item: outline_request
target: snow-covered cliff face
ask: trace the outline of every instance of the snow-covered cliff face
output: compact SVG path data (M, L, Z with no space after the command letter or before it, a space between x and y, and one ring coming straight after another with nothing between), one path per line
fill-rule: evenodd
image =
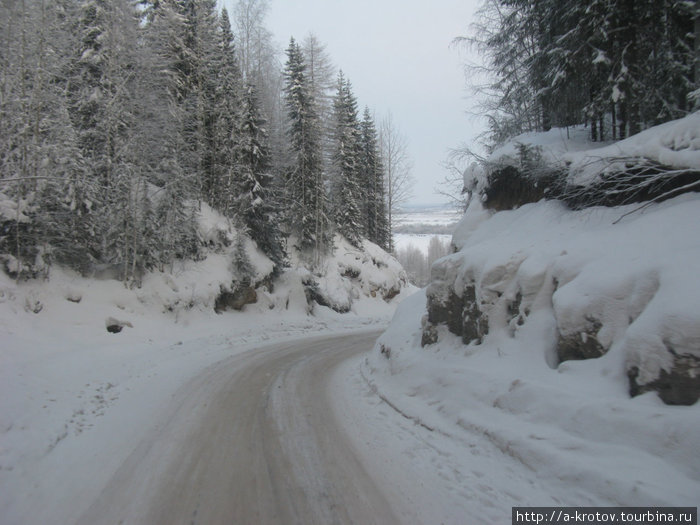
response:
M700 221L700 194L686 194L618 219L634 206L569 211L562 203L545 201L494 213L473 202L454 235L455 252L433 264L430 286L401 302L390 325L362 366L363 374L374 390L404 415L424 428L426 448L434 447L433 435L447 436L458 444L453 449L437 450L453 476L455 492L472 494L482 488L489 498L468 500L481 511L491 508L499 493L510 510L513 501L551 501L553 505L630 506L655 504L695 505L700 491L700 457L697 453L700 425L700 247L696 228ZM488 457L488 468L474 467ZM525 480L508 489L517 478Z
M477 201L470 207L454 239L459 252L438 261L432 268L432 282L426 290L427 308L422 337L423 346L438 343L441 324L467 344L478 345L497 335L518 339L533 317L549 318L541 333L541 359L554 369L563 361L596 358L608 354L615 355L633 396L653 389L668 404L692 404L700 397L700 247L695 230L700 220L700 196L692 194L661 203L613 224L630 209L623 207L569 211L557 202L542 202L491 215L485 214Z
M277 268L250 237L235 231L227 219L204 203L199 215L198 236L205 247L199 260L177 260L163 269L145 272L137 286L126 287L111 273L86 277L56 265L47 271L44 278L17 282L0 270L0 321L18 314L33 316L35 321L87 324L102 331L118 332L139 325L142 319L157 317L187 323L231 311L245 311L248 315L307 316L311 314L334 316L338 313L352 312L364 317L389 318L400 301L416 289L408 283L405 272L396 259L365 239L361 248L356 248L337 235L334 250L326 256L319 267L308 266L291 248L289 267ZM57 321L68 304L74 319Z
M493 206L481 199L489 182L487 172L474 165L468 174L474 182L472 202L453 236L454 253L433 264L430 285L401 303L389 327L362 365L363 375L374 390L410 421L420 424L427 449L435 449L435 463L453 484L455 493L467 494L469 506L482 513L498 507L499 496L509 511L513 502L550 501L552 505L630 506L655 504L696 505L700 491L700 457L696 451L700 433L700 256L700 193L668 194L662 202L576 209L554 200ZM614 153L678 165L700 174L700 127L690 125L699 115L631 138ZM568 156L574 167L577 155L588 156L592 164L612 165L584 144L576 149L564 141L557 156L542 148L544 162ZM436 443L444 437L457 443L454 448L441 448ZM550 134L529 143L556 142Z

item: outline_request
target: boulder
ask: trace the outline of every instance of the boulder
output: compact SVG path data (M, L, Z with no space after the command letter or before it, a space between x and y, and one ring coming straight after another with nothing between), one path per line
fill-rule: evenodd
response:
M105 324L106 330L110 333L120 333L124 327L133 327L133 325L128 321L123 320L119 320L113 317L109 317L105 320Z
M557 347L557 353L559 362L570 360L581 360L602 357L607 351L599 341L597 335L603 324L593 317L586 317L587 324L583 330L570 334L565 335L559 332Z
M632 397L651 391L657 392L662 401L669 405L693 405L700 397L700 358L689 354L676 354L673 350L669 350L673 356L673 365L669 371L661 368L658 378L650 382L643 384L639 384L639 367L633 366L628 370L629 390Z
M231 309L239 311L242 310L245 305L252 304L257 302L257 291L251 286L241 286L232 291L222 289L219 295L216 299L214 308L216 313L220 313Z

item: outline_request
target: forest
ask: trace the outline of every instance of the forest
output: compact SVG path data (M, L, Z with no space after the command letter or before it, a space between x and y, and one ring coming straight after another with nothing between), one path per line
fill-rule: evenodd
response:
M43 276L55 262L90 276L107 270L128 284L136 284L147 269L163 269L176 259L201 257L205 242L197 237L195 220L204 202L226 217L235 231L250 236L279 269L288 264L289 249L295 249L314 265L333 249L333 234L340 233L355 246L367 239L389 250L391 243L387 188L379 134L369 107L361 114L350 81L333 67L323 45L311 34L301 43L292 38L281 60L263 23L268 3L262 0L240 0L232 17L213 0L2 0L0 10L0 266L15 279Z
M621 140L651 126L685 116L700 104L700 19L698 2L675 0L485 0L469 36L456 39L459 44L475 48L484 60L466 68L481 101L478 113L488 118L486 142L492 148L521 133L582 124L589 125L591 141Z
M456 40L457 44L478 51L482 62L465 66L472 86L481 103L476 112L486 120L486 130L481 136L485 155L471 144L454 151L454 160L478 161L460 172L469 195L478 194L489 209L505 210L542 199L559 200L573 209L659 201L700 188L700 171L686 163L656 156L639 144L653 135L642 136L646 130L690 116L700 108L700 3L674 0L595 0L584 2L573 0L485 0L469 35ZM602 148L612 143L620 145L614 150L591 152L589 160L572 164L567 149ZM685 139L662 138L659 147L677 151L686 149L694 136L691 130ZM545 152L543 143L549 140L570 144L556 154ZM508 162L504 162L503 148L515 147Z
M396 167L405 163L390 127L377 126L371 109L360 110L350 81L333 66L324 46L311 34L302 41L291 39L281 55L264 24L267 0L239 0L231 16L213 0L2 0L0 12L0 266L16 279L43 276L55 262L90 276L107 270L127 283L136 283L148 269L163 269L175 260L202 257L205 242L197 237L195 222L204 202L226 217L234 230L251 237L279 269L287 265L289 249L298 250L314 266L332 251L335 232L359 246L363 237L391 251L391 221L400 190L395 187ZM594 143L622 139L654 125L685 116L699 107L698 3L680 0L485 0L469 36L456 41L479 50L482 60L468 68L481 105L476 111L487 119L486 148L488 152L520 133L585 124ZM534 184L516 185L508 178L506 192L527 194ZM544 185L535 180L532 199L539 200ZM584 201L593 193L590 188L576 194L575 199ZM525 165L538 153L523 151Z

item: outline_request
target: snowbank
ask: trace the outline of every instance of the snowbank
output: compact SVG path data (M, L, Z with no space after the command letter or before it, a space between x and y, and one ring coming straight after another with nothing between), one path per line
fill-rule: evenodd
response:
M690 193L617 220L632 207L592 208L575 212L556 202L542 202L499 213L487 212L474 200L452 239L458 251L434 264L429 288L402 303L387 331L379 340L364 372L380 393L408 415L429 427L471 443L483 439L512 459L506 467L529 469L533 486L511 504L596 505L697 505L700 492L700 461L695 450L700 437L700 405L673 408L662 404L654 389L669 403L692 403L700 390L700 248L695 229L700 222L700 196ZM506 470L490 474L508 478Z
M579 126L567 129L556 128L544 133L527 133L516 137L498 148L481 164L475 164L464 172L465 188L482 199L491 210L506 210L544 198L561 200L574 209L597 205L616 206L634 202L659 201L690 191L697 191L700 187L700 111L683 118L653 127L626 139L613 143L589 142L586 128Z
M546 132L532 132L519 135L494 150L483 163L489 167L520 166L522 161L522 145L538 152L540 161L550 167L569 170L569 184L584 185L589 184L604 174L627 171L630 161L644 159L672 168L690 168L697 169L700 165L700 110L685 117L656 126L623 140L615 142L591 142L589 138L590 131L584 126L573 126L569 128L553 128Z
M699 169L700 165L700 110L684 118L668 122L644 131L626 139L607 146L567 153L562 157L569 169L571 184L586 185L609 173L626 172L631 161L644 162L651 162L671 168L680 169L690 168Z
M569 155L575 152L585 152L592 149L596 144L591 142L589 138L590 132L585 126L573 126L569 128L553 128L546 132L529 132L517 136L495 149L486 160L486 165L507 165L518 167L521 159L521 146L524 145L530 148L537 148L540 152L542 161L550 165L564 165Z

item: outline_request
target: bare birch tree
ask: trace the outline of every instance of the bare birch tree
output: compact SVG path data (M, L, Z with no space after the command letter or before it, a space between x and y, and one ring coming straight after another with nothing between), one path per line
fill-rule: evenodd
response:
M414 180L412 174L413 165L408 153L408 145L406 137L398 129L395 125L391 113L387 113L380 123L379 136L379 145L380 153L385 172L385 182L389 228L393 230L393 220L394 215L412 194ZM393 251L393 240L389 249Z

